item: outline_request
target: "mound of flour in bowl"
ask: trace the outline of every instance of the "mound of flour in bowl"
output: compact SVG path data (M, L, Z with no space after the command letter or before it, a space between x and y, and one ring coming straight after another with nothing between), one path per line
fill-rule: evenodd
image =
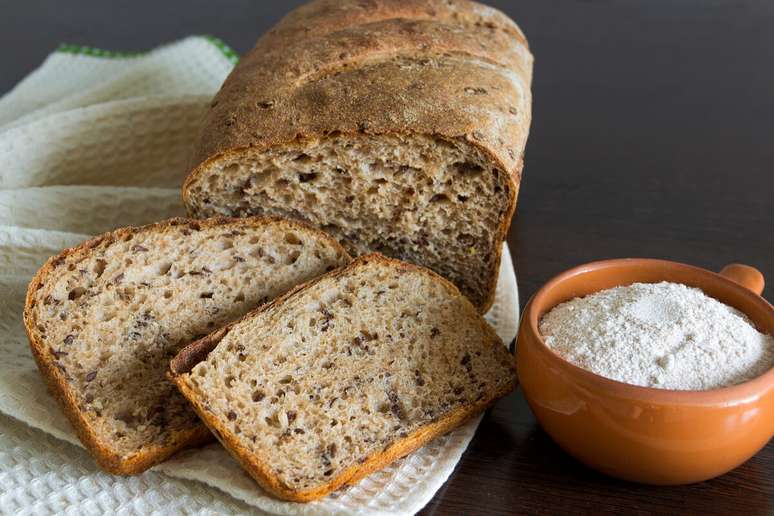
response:
M629 286L612 288L581 298L576 298L555 307L540 320L540 331L547 345L570 362L605 377L635 385L678 390L703 390L733 385L759 376L774 365L774 337L758 332L744 314L704 294L701 290L676 283L663 282L655 284L636 283Z

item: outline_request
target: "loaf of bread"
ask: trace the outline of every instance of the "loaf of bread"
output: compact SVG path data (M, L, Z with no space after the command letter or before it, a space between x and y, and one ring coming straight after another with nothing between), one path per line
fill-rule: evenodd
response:
M119 474L136 474L180 449L212 438L180 392L164 377L170 360L184 346L306 280L349 262L344 248L320 231L295 222L267 219L212 219L203 221L173 220L137 228L125 228L99 236L48 260L29 285L24 312L24 322L35 359L53 394L60 400L81 441L106 471Z
M311 281L185 348L170 364L170 376L216 436L261 486L278 497L299 502L316 499L347 483L351 483L405 455L470 418L513 389L516 382L513 359L497 335L453 284L427 269L374 254L360 257L347 266Z
M428 267L455 283L481 312L492 304L502 247L515 208L531 114L532 57L520 28L501 12L474 2L437 0L320 0L295 9L263 36L234 69L211 104L196 152L194 166L183 187L184 202L191 216L272 214L305 220L331 233L353 256L375 251Z

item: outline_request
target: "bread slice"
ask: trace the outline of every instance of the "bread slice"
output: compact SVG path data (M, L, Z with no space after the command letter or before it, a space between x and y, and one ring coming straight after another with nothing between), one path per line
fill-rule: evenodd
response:
M170 376L218 438L262 487L280 498L301 502L319 498L347 483L351 483L405 455L460 424L512 390L517 382L512 358L492 328L478 314L470 302L453 285L429 270L373 254L356 259L348 266L311 281L184 349L170 364Z
M235 68L212 103L196 151L195 164L183 188L184 201L191 217L274 215L303 219L331 233L353 256L373 251L426 266L450 280L484 313L493 301L503 242L515 209L531 115L532 57L521 29L503 13L475 2L436 0L372 0L365 6L357 0L321 0L297 8L264 35Z
M270 219L212 219L200 221L175 219L139 228L124 228L97 237L50 259L35 276L28 289L23 318L34 357L53 394L60 400L81 441L106 471L119 474L138 473L184 447L206 441L212 437L174 385L164 377L169 361L182 347L304 281L350 261L340 245L324 233L294 222Z

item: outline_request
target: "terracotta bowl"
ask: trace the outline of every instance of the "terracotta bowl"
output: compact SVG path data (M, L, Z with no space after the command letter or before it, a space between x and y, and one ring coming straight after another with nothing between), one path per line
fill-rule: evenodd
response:
M609 288L639 282L671 281L701 288L706 294L744 312L760 331L774 336L774 307L761 297L763 277L756 269L741 265L729 265L718 274L703 269L669 261L645 259L619 259L589 263L564 272L544 285L529 302L522 317L516 355L517 368L522 388L532 410L545 431L567 452L594 469L619 478L648 484L669 485L692 483L718 476L746 462L774 436L774 367L755 379L735 386L704 391L676 391L635 386L602 377L573 365L548 348L537 329L540 317L561 302Z

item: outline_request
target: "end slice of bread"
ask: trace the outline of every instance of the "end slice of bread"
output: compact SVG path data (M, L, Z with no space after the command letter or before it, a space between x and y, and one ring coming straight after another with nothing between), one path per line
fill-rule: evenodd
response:
M512 357L494 331L452 283L424 268L374 254L355 259L350 265L317 278L185 348L170 364L170 376L208 426L258 483L279 498L295 501L311 501L381 468L464 422L516 387L516 377Z
M138 473L184 447L208 441L211 435L184 398L164 376L170 359L186 345L299 284L349 262L349 258L341 246L324 233L295 222L277 219L219 219L199 221L176 219L138 228L124 228L95 238L50 259L35 276L28 289L24 314L24 321L34 357L53 394L60 400L81 441L106 471L119 474Z

